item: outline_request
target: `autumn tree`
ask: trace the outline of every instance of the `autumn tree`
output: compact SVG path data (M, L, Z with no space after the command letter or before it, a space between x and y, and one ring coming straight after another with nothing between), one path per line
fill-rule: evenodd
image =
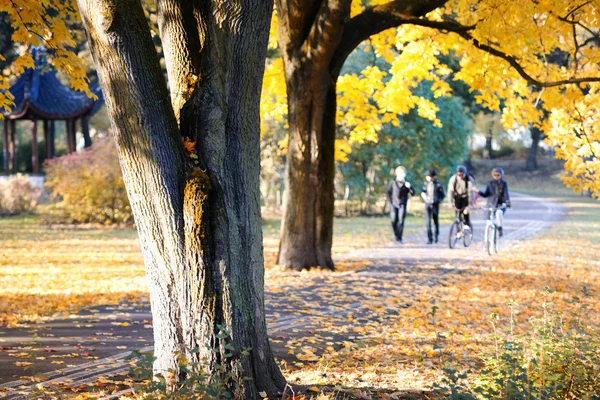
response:
M259 392L276 398L286 383L273 359L267 336L264 309L264 282L259 181L260 159L259 101L272 6L270 1L199 1L157 0L156 9L169 83L165 80L141 2L137 0L78 0L78 6L105 97L125 183L140 238L149 284L154 330L154 373L164 375L170 384L185 377L181 364L183 359L188 368L205 368L211 377L226 376L236 398L259 398ZM70 36L54 42L54 37L64 33L65 19L74 18L77 10L67 2L17 0L0 0L0 10L8 10L15 29L14 39L27 43L43 41L53 49L53 62L71 75L73 86L85 85L85 72L70 70L77 60L66 60ZM10 107L10 94L3 92L0 103Z
M338 81L340 70L348 55L361 43L368 40L381 58L390 58L392 78L380 89L380 114L376 119L359 107L365 120L377 131L383 122L394 121L390 110L405 112L416 107L421 116L435 120L435 107L410 92L421 80L433 80L436 95L448 95L448 84L441 78L448 73L439 57L451 51L458 57L461 69L454 78L464 81L476 94L477 101L491 111L501 111L504 126L539 124L541 110L534 105L540 102L560 121L553 123L551 130L563 125L578 137L592 139L593 131L582 127L594 112L591 99L597 97L599 49L594 45L598 36L595 19L600 9L595 3L581 0L558 2L517 2L502 0L471 1L465 0L386 1L310 0L290 2L278 0L276 5L278 20L278 40L283 62L282 69L287 90L289 138L283 220L278 262L290 268L299 269L315 266L333 268L331 253L334 201L334 154ZM573 158L573 165L569 167L575 180L591 186L590 174L598 168L596 142L577 139L583 158L574 149L563 156ZM572 55L568 67L560 67L548 61L547 55L557 48ZM377 82L382 76L373 68L368 74ZM578 108L582 117L578 119L566 110ZM558 137L564 137L565 153L571 140L557 132ZM572 116L568 122L562 116ZM357 104L365 103L355 98Z

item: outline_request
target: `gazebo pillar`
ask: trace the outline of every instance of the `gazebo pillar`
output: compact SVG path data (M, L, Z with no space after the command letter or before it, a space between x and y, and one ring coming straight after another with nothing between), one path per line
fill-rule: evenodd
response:
M8 119L5 118L3 121L3 169L4 173L8 173L9 171L9 148Z
M9 142L10 164L10 169L12 174L16 174L17 170L17 157L15 143L15 137L16 125L15 127L16 122L13 118L9 122Z
M92 146L92 141L90 136L89 127L89 122L90 116L86 116L81 119L81 124L82 132L84 140L84 148L88 148Z
M66 131L67 145L67 150L68 154L70 154L75 151L75 147L73 143L72 136L72 120L68 119L69 120L65 120Z
M50 158L54 158L56 155L55 141L56 135L56 125L54 120L50 120L52 121L49 121L49 150Z
M49 121L47 120L43 120L43 125L44 145L44 156L46 160L51 158L49 148L50 150L49 135Z
M32 170L34 174L39 174L40 170L39 167L38 152L37 129L37 120L35 119L31 122L33 122L32 129Z

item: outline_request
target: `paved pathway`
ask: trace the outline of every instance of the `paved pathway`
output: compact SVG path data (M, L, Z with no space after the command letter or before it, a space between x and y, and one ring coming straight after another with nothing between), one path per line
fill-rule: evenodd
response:
M347 318L366 321L385 318L410 304L410 296L406 295L406 303L379 308L374 312L368 300L368 292L384 290L401 286L407 291L414 285L434 285L461 264L489 257L485 252L482 241L485 222L482 211L474 213L475 238L470 248L458 247L452 251L447 244L448 226L442 227L439 244L426 245L426 234L413 235L402 245L391 243L380 247L360 250L345 254L337 259L369 261L369 265L357 271L343 273L314 275L300 287L292 281L275 292L266 291L267 320L274 351L281 358L289 358L287 344L295 338L301 338L320 330L325 340L337 342L356 339L351 332L341 337L327 334L328 327L320 326L322 320L328 319L341 324ZM43 375L45 387L68 382L70 386L84 385L102 376L124 373L130 368L126 359L131 350L151 351L152 336L151 321L148 303L93 308L66 319L52 320L36 325L0 329L0 397L12 398L24 398L25 394L39 384L39 377ZM564 216L565 210L557 204L514 193L513 208L507 211L505 219L505 234L502 251L507 251L510 246L544 230ZM348 293L339 293L341 283ZM347 302L349 292L355 301Z

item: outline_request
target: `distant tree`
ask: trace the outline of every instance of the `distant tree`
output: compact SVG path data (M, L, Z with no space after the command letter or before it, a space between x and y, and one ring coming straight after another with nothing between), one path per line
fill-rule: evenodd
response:
M429 120L420 117L415 109L399 117L400 123L398 128L389 123L384 125L378 135L378 140L374 142L352 143L346 162L338 162L340 172L343 178L340 183L344 186L351 186L354 198L362 199L363 211L368 211L366 207L375 195L381 196L385 191L388 182L392 177L391 172L398 164L407 167L409 180L418 185L429 167L435 167L441 180L447 178L453 169L465 156L468 151L467 140L472 128L472 121L465 113L461 99L448 97L433 98L430 83L425 82L415 90L416 94L432 101L439 109L437 114L443 127L436 126Z

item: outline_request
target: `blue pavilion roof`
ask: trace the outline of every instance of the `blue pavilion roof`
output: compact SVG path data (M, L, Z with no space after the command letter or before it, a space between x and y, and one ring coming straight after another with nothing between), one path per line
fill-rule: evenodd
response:
M14 105L11 113L5 115L15 118L44 119L53 119L57 120L77 118L92 115L103 105L104 99L98 85L92 85L91 91L98 96L97 100L90 99L84 92L76 91L62 84L56 75L56 71L47 61L45 49L41 47L33 47L31 51L35 65L34 69L27 69L16 81L9 90L14 97Z

